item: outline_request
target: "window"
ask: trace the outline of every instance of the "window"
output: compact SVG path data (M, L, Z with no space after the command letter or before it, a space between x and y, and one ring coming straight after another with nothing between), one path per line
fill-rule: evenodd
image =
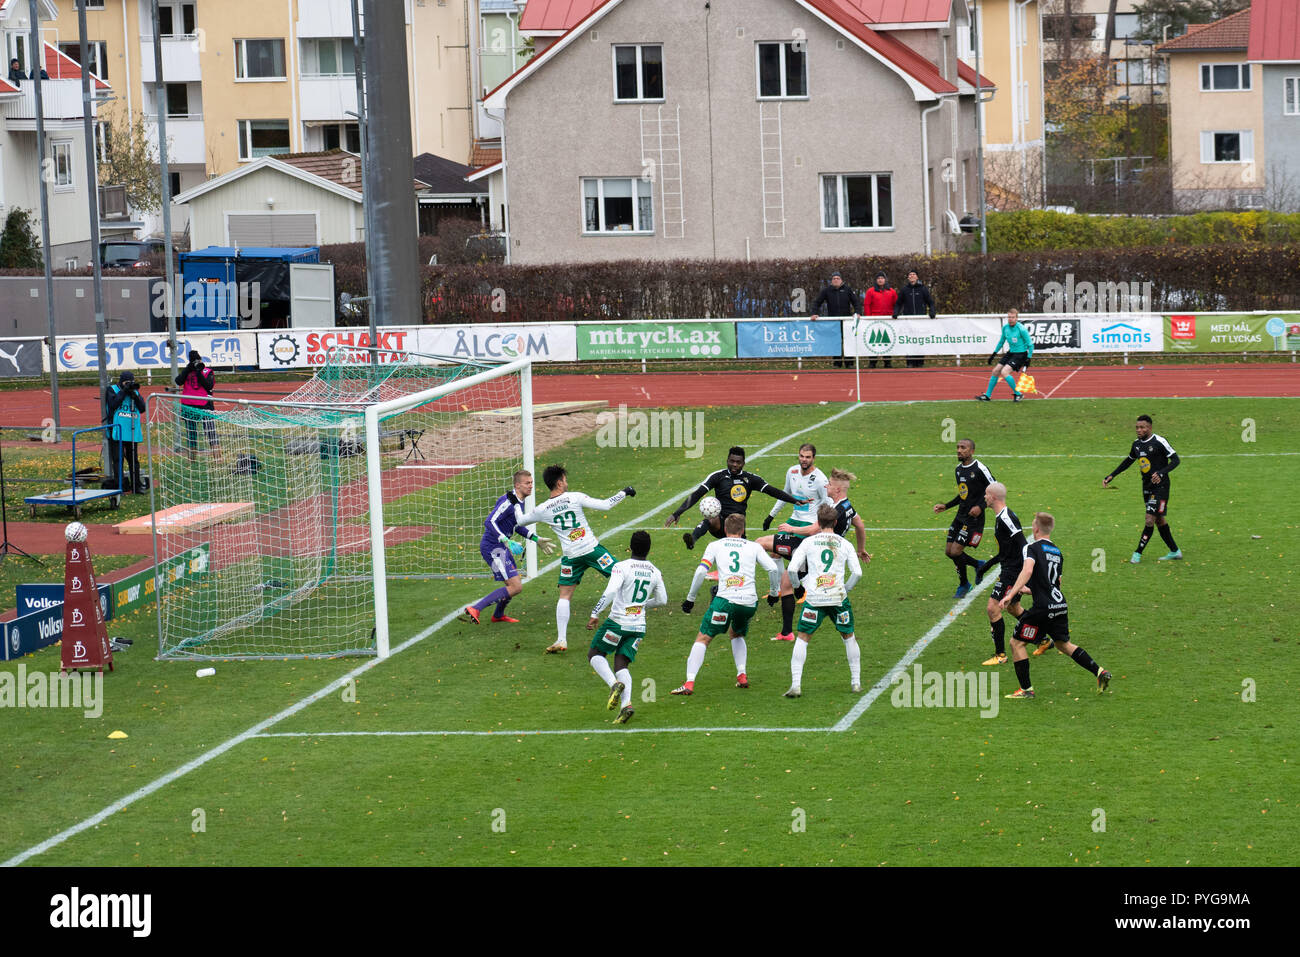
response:
M71 141L56 141L51 144L51 156L50 171L52 185L57 189L70 189L75 187L73 176L73 150Z
M1133 36L1140 28L1138 13L1116 13L1114 20L1114 37L1119 40Z
M92 73L101 79L108 81L106 43L102 41L90 41L88 44L89 66ZM58 51L80 65L80 42L63 42L58 44Z
M172 118L187 118L189 114L189 107L188 86L184 83L165 83L167 117Z
M86 10L99 9L105 9L105 0L86 0L85 4Z
M360 154L359 124L355 123L340 123L327 125L321 128L323 150L343 149L349 153Z
M235 39L236 78L248 80L285 79L284 39Z
M653 203L650 181L642 178L583 179L584 233L653 233Z
M1285 115L1300 115L1300 76L1284 78L1284 96L1283 111Z
M617 45L613 47L615 96L615 101L660 100L664 98L662 50L661 45Z
M808 96L806 47L804 41L781 43L757 43L758 83L758 94L760 98L800 98Z
M1250 64L1201 64L1201 91L1224 91L1251 90Z
M866 229L893 229L891 175L884 173L867 174L827 174L822 176L822 229L827 230Z
M182 192L181 176L180 172L169 171L169 187L170 195L174 197Z
M290 152L289 125L288 120L240 120L239 125L239 160L246 161L266 156Z
M355 76L355 48L351 38L322 38L302 41L301 72L303 76Z
M195 2L160 2L159 7L159 35L164 38L193 37L196 33Z
M1093 39L1098 37L1098 16L1093 14L1074 15L1070 20L1069 39ZM1043 39L1051 41L1061 41L1066 39L1067 18L1062 15L1044 15L1042 19Z
M1253 131L1249 130L1239 131L1201 131L1201 163L1249 163L1254 161L1253 148Z
M1119 86L1130 85L1141 85L1147 82L1145 69L1146 61L1139 59L1118 60L1114 63L1115 71L1115 84Z

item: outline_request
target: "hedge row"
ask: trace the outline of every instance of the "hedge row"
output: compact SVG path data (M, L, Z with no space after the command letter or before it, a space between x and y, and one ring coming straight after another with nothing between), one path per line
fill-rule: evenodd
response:
M1112 249L1172 245L1237 245L1247 243L1300 243L1300 215L1264 211L1204 213L1161 217L1081 215L1035 210L988 213L988 249L992 252L1048 250Z
M869 257L832 261L819 260L626 262L537 266L473 265L422 268L423 320L428 323L475 322L775 317L806 314L833 269L841 269L848 284L859 292L882 270L894 285L902 285L909 269L916 268L933 293L940 313L999 312L1011 307L1036 313L1054 305L1048 300L1072 279L1077 295L1085 283L1126 283L1130 296L1150 294L1149 307L1156 311L1208 311L1300 308L1300 243L1284 244L1244 244L1227 248L1178 246L1097 249L1084 251L946 255L926 260L920 257ZM338 290L363 295L366 283L363 259L352 253L335 259Z

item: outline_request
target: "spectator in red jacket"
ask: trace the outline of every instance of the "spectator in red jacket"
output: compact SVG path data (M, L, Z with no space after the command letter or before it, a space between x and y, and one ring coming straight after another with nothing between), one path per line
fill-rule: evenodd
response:
M874 285L865 292L863 298L863 314L867 316L893 316L894 310L898 297L898 291L889 285L885 272L879 272L876 276ZM882 360L884 368L892 368L892 360L887 357ZM876 368L878 360L874 358L869 361L869 368Z

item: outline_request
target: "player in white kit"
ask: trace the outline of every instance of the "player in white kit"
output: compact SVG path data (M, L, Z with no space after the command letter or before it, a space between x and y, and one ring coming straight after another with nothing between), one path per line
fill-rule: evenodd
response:
M723 529L728 537L710 543L696 570L686 599L682 603L682 610L688 614L692 611L696 594L710 571L716 569L718 574L717 593L703 617L697 637L688 658L685 683L670 693L677 695L691 695L694 691L695 678L702 666L707 648L712 639L723 632L730 631L732 649L737 671L736 688L749 688L746 672L747 649L745 639L750 622L757 608L756 568L761 567L768 572L770 588L768 602L775 605L780 585L780 571L776 564L758 544L744 538L744 516L733 513L726 518Z
M651 544L650 534L640 529L631 536L631 559L615 564L605 591L592 611L586 628L593 631L602 610L612 602L610 614L593 639L588 655L589 663L611 690L607 704L608 710L621 709L614 723L628 723L634 712L630 703L632 682L629 667L646 632L646 610L666 604L667 595L661 571L647 560ZM615 657L612 671L606 658L611 652Z
M862 566L853 546L834 531L838 516L835 506L824 506L817 511L818 532L804 539L791 560L788 573L791 582L805 599L791 661L792 684L785 697L796 698L801 696L801 681L809 639L825 618L830 618L843 638L850 671L851 691L860 692L860 655L854 632L854 617L847 594L862 577Z
M806 443L799 448L797 465L791 467L786 473L784 491L801 502L794 506L793 514L788 522L778 528L778 534L758 539L758 544L776 557L780 568L783 559L789 559L804 538L815 526L817 511L822 504L833 504L829 494L827 477L815 465L816 450L814 444ZM782 627L773 641L793 641L793 622L796 600L788 579L783 575L781 594ZM766 531L782 508L782 503L778 500L764 521L762 528Z
M562 550L559 580L559 595L556 608L558 640L546 649L548 654L567 651L567 627L570 616L570 599L577 584L581 581L586 569L591 567L608 579L616 560L599 542L585 516L584 507L607 511L626 498L635 495L635 489L629 486L605 500L595 499L582 493L569 491L566 470L560 465L550 465L543 471L543 480L550 492L549 498L518 519L518 525L546 523L554 529Z

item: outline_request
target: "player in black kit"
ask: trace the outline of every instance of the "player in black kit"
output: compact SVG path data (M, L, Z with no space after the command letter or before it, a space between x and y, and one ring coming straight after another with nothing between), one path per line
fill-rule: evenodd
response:
M1068 605L1061 589L1063 558L1061 550L1049 540L1054 527L1054 517L1048 513L1040 512L1035 515L1033 526L1034 540L1022 549L1022 568L1013 584L999 601L1005 608L1023 591L1030 593L1033 599L1033 606L1022 615L1011 640L1013 661L1020 688L1014 693L1005 696L1011 699L1028 699L1034 697L1026 644L1052 641L1057 649L1096 676L1098 693L1105 691L1112 677L1110 672L1100 667L1085 650L1069 641Z
M966 567L980 568L978 560L964 553L966 547L977 548L981 540L985 524L984 505L984 493L988 486L995 481L989 470L974 457L975 443L970 439L960 439L957 444L958 465L955 471L958 495L948 502L935 504L932 511L939 513L955 507L958 511L947 533L945 553L956 566L959 578L959 585L955 594L956 599L963 597L971 590Z
M981 581L988 567L995 563L1001 563L1000 579L993 587L987 606L995 654L981 664L988 667L1006 663L1005 642L1005 623L1001 615L1006 609L1018 620L1023 613L1016 592L1008 591L1020 573L1026 541L1017 516L1006 505L1006 486L999 482L992 482L985 491L985 504L995 514L995 535L1000 552L977 568L977 584ZM1011 600L1004 604L1000 600L1009 593Z
M1129 455L1109 474L1103 478L1103 486L1107 487L1115 477L1136 462L1142 474L1142 493L1145 506L1145 525L1136 550L1129 561L1134 564L1140 563L1142 554L1153 533L1154 525L1171 551L1158 560L1178 560L1184 557L1176 544L1167 520L1170 485L1168 475L1180 462L1177 453L1163 437L1153 433L1152 420L1149 415L1140 415L1135 424L1137 438L1132 445Z
M696 541L710 531L716 539L724 537L723 523L730 514L745 514L749 498L752 493L761 492L790 504L802 504L804 500L796 499L757 476L744 470L745 456L742 447L732 447L729 451L726 468L712 473L695 489L665 523L666 528L676 524L682 514L710 491L714 492L722 507L721 514L711 520L702 520L692 531L683 533L683 539L687 547L693 549Z

